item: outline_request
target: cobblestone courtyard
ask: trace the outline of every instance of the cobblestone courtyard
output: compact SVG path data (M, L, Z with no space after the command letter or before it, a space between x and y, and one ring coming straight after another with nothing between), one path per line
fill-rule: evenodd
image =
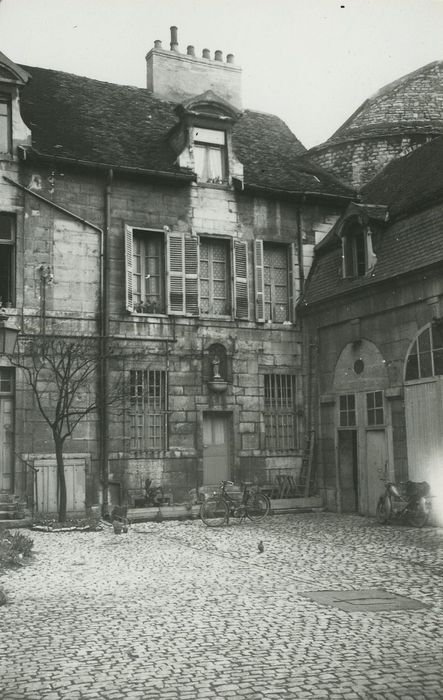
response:
M199 520L134 525L127 534L115 535L111 527L95 533L32 533L36 550L33 564L0 579L11 602L0 609L0 700L147 699L171 700L351 698L443 698L443 529L380 526L372 519L323 513L307 513L298 515L275 516L260 524L233 522L227 529L207 529ZM331 604L328 595L319 602L309 597L321 591L336 591L338 596L372 589L386 591L425 604L421 609L358 609L354 612ZM258 553L258 540L264 540L264 553Z

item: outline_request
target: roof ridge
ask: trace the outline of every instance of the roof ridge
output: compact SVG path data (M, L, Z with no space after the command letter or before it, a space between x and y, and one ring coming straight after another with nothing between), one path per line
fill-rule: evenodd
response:
M144 87L136 86L125 83L117 83L88 76L62 70L37 66L31 66L24 64L16 64L27 71L29 71L32 79L32 70L43 71L58 75L64 75L69 77L88 81L92 83L98 83L111 86L118 87L128 88L136 90L142 90L150 94L153 93ZM166 101L156 97L160 101Z

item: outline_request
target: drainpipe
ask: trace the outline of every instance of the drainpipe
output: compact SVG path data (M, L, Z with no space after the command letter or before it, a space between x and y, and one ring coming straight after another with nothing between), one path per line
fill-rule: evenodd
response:
M296 206L296 211L297 234L298 252L299 277L300 281L300 292L299 296L302 297L304 292L304 284L305 280L304 275L304 267L303 244L303 236L301 222L301 217L300 206ZM303 200L304 202L306 198L304 196Z
M100 396L99 404L100 416L100 451L102 494L102 509L104 517L109 514L109 474L108 470L109 450L109 415L107 399L109 384L109 361L108 357L109 351L109 237L111 222L111 200L113 176L113 170L109 169L104 192L104 225L102 235L102 242L100 259L101 279L99 319L100 349L100 380L99 384Z
M99 403L100 417L100 442L101 474L103 485L103 511L107 513L108 501L108 471L107 467L108 457L108 415L106 402L107 380L107 361L106 357L109 331L108 320L108 290L109 284L107 244L110 221L110 200L112 177L112 170L109 170L105 193L105 229L100 228L91 222L38 193L4 175L2 176L4 181L47 205L53 209L81 223L99 234L100 247L99 260L99 316L100 356L99 383L100 399Z

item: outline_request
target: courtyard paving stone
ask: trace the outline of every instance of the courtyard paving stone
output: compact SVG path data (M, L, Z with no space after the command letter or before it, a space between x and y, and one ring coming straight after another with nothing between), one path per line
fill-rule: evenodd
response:
M371 518L322 513L273 516L258 524L235 521L227 528L208 529L198 520L134 524L127 534L117 535L106 525L101 532L31 533L36 546L33 564L10 572L0 580L10 603L1 608L0 700L188 700L335 698L349 700L360 698L394 700L443 698L443 529L380 526ZM349 611L304 597L310 592L382 589L396 595L409 597L428 606L419 610ZM256 545L263 539L265 550L261 555Z

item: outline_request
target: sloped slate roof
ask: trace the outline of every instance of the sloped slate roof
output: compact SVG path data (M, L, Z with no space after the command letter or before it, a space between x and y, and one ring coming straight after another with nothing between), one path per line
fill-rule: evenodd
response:
M31 130L33 146L38 153L110 166L171 173L188 172L179 169L175 162L177 157L169 142L169 134L178 121L175 111L176 104L159 99L146 89L109 83L48 69L23 66L33 77L21 92L21 111L23 119ZM234 126L233 135L234 151L244 166L245 185L297 192L305 191L349 197L353 191L322 169L308 162L301 162L300 157L306 150L284 122L277 116L246 110Z
M415 134L443 133L443 61L435 61L408 74L383 87L374 95L363 103L351 116L326 142L312 148L308 153L348 140L369 138L379 136L393 136L411 132Z
M407 155L392 161L371 181L363 188L361 194L363 201L387 205L391 218L401 215L413 208L429 204L436 198L443 196L443 136L439 136Z
M370 287L374 284L443 261L443 228L441 222L443 218L443 137L439 137L409 154L393 161L362 190L363 208L367 205L384 205L388 207L390 220L381 234L377 246L377 262L374 269L368 276L351 279L342 279L342 254L341 241L337 233L339 221L316 249L314 263L307 281L304 300L304 306L353 290Z
M372 273L364 277L349 279L342 279L342 250L338 236L335 247L329 246L322 254L317 256L308 279L303 302L305 306L354 290L366 288L370 294L370 289L374 284L394 278L399 275L414 271L438 262L443 262L443 235L440 221L434 211L428 210L407 219L400 219L384 232L377 248L377 263ZM443 206L439 215L443 218Z

